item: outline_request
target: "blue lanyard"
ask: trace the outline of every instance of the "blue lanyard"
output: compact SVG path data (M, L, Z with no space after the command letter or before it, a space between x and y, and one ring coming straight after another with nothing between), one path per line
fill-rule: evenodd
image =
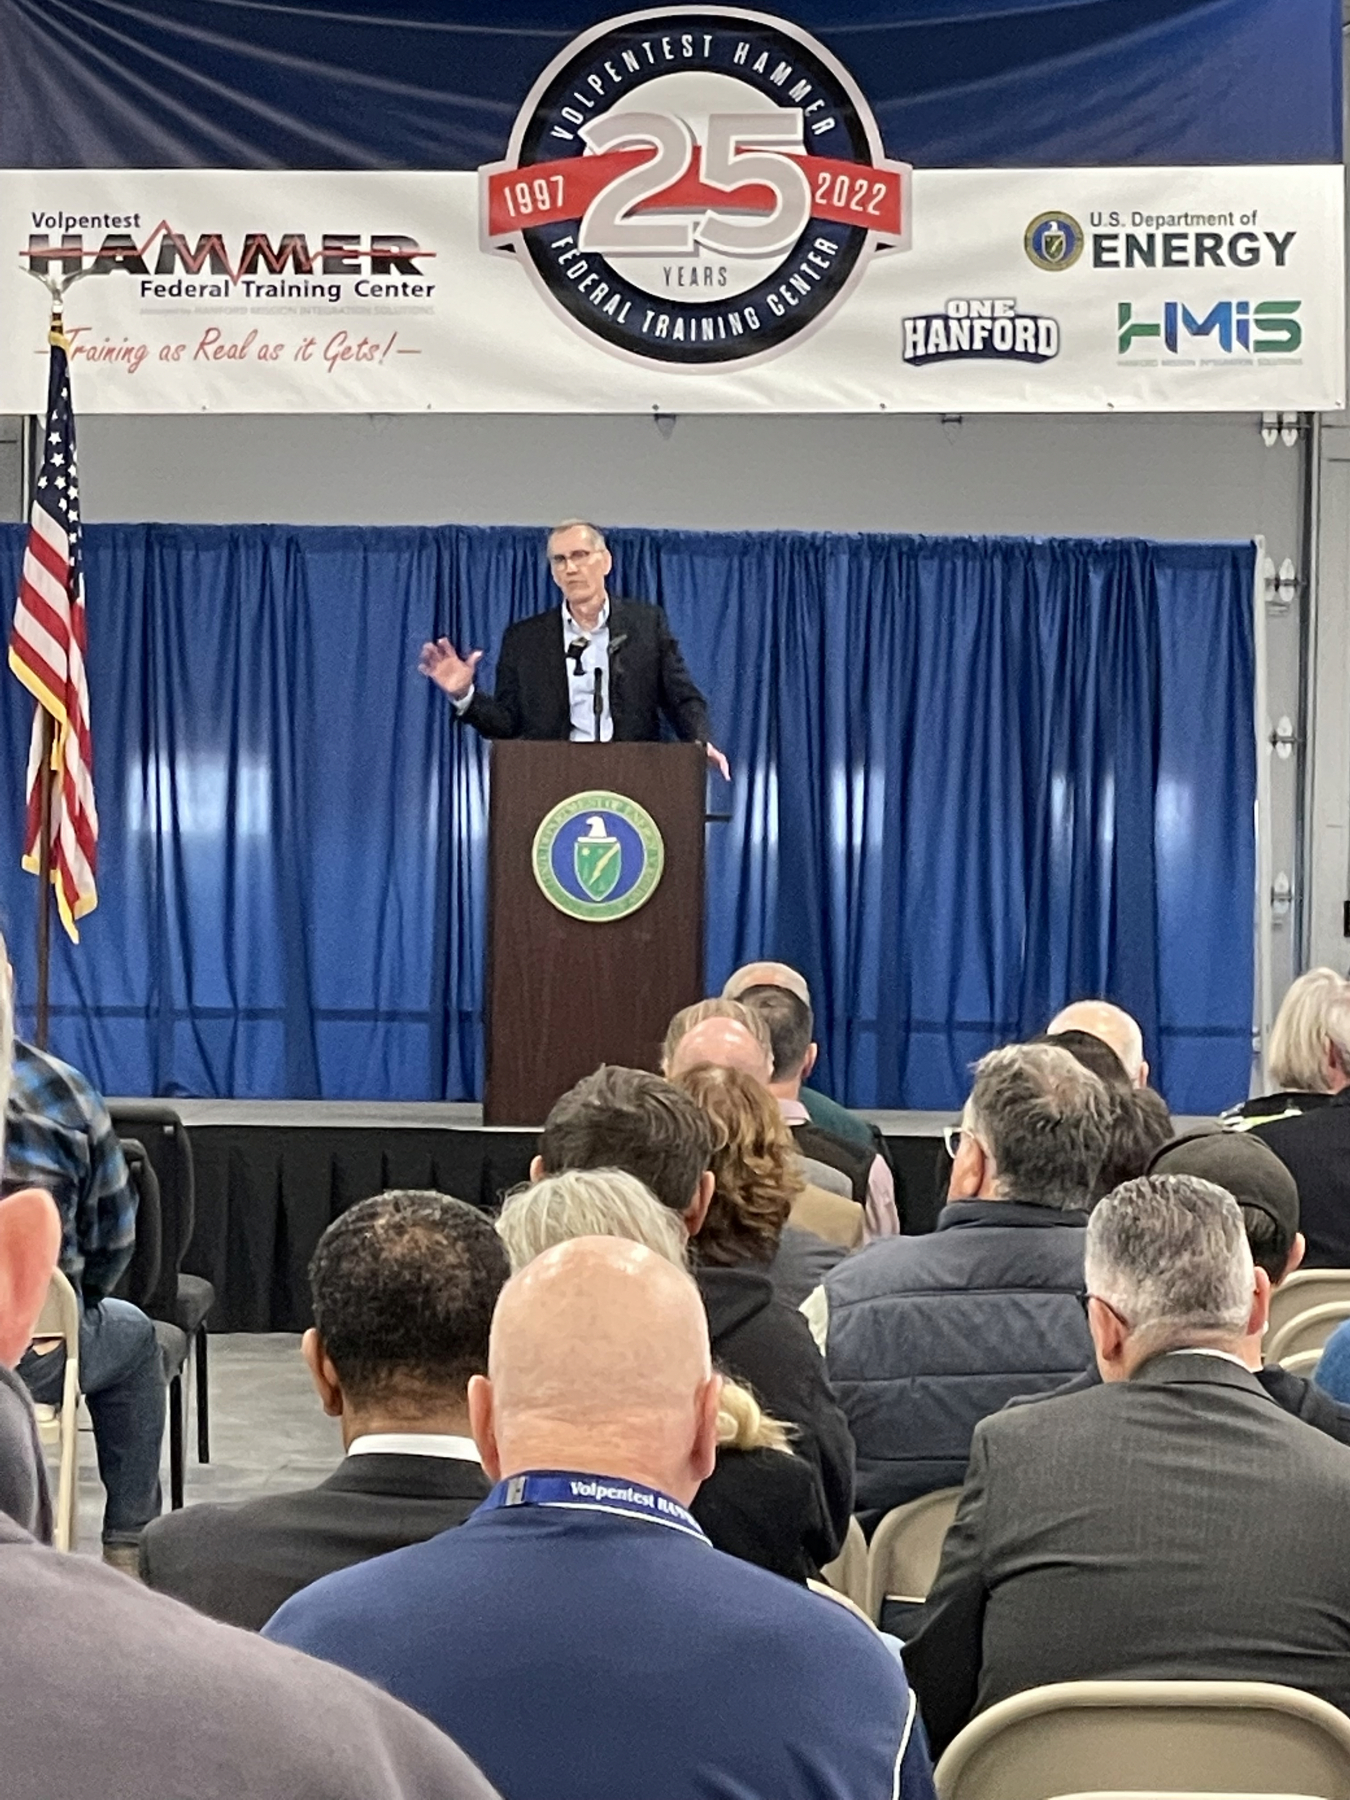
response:
M689 1511L670 1496L637 1482L607 1477L550 1471L515 1475L499 1483L481 1504L480 1510L528 1506L600 1512L639 1519L664 1526L707 1543L708 1539Z

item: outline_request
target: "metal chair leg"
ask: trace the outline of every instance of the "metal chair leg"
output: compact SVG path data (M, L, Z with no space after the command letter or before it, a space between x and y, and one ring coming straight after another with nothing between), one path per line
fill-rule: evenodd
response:
M204 1324L199 1326L194 1339L194 1353L196 1372L197 1456L200 1464L208 1464L210 1459L207 1331Z
M174 1511L184 1506L184 1396L181 1373L174 1376L169 1387L170 1474L171 1507Z

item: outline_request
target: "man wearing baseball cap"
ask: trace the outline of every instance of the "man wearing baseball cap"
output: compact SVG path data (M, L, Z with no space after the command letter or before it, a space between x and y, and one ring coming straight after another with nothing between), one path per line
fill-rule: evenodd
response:
M1154 1153L1146 1174L1196 1176L1225 1189L1239 1203L1254 1264L1267 1272L1273 1289L1298 1268L1304 1255L1304 1240L1299 1230L1299 1195L1293 1176L1275 1153L1252 1135L1209 1130L1176 1137ZM1244 1339L1242 1357L1271 1398L1280 1408L1341 1442L1350 1445L1350 1406L1339 1404L1309 1380L1277 1366L1262 1366L1262 1341L1259 1335ZM1095 1366L1050 1394L1025 1395L1008 1404L1024 1405L1098 1384L1100 1378Z

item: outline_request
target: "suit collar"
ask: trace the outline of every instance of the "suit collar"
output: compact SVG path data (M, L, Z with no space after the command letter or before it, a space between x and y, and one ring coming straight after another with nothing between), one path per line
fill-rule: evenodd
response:
M1060 1209L1036 1203L1013 1200L995 1200L976 1199L946 1203L939 1214L936 1227L938 1231L978 1226L1023 1226L1033 1228L1073 1227L1081 1230L1086 1227L1087 1215L1082 1211Z
M1222 1357L1206 1355L1174 1355L1163 1353L1149 1359L1138 1368L1130 1379L1130 1384L1142 1386L1185 1385L1219 1385L1233 1387L1259 1396L1269 1401L1271 1397L1253 1372Z
M384 1454L347 1457L321 1485L325 1491L415 1497L481 1500L490 1490L490 1484L479 1464L447 1458L412 1455Z

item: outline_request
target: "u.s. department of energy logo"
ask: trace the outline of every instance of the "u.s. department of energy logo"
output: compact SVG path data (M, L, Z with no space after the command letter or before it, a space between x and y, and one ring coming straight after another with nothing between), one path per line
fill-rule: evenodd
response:
M1065 270L1076 263L1083 251L1085 240L1083 229L1076 219L1065 213L1042 213L1031 221L1024 234L1024 248L1029 259L1040 269L1050 272Z
M538 886L553 905L572 918L593 922L608 922L628 916L648 901L658 884L664 868L664 844L656 823L640 804L613 791L595 790L575 794L552 808L540 824L533 843L532 866Z
M879 132L862 92L838 60L809 34L781 19L731 6L661 7L608 20L577 37L545 70L520 108L504 162L480 168L480 227L483 248L516 253L542 295L578 330L616 352L640 361L693 370L739 366L777 352L821 323L845 299L877 249L908 247L910 228L910 166L884 159Z

